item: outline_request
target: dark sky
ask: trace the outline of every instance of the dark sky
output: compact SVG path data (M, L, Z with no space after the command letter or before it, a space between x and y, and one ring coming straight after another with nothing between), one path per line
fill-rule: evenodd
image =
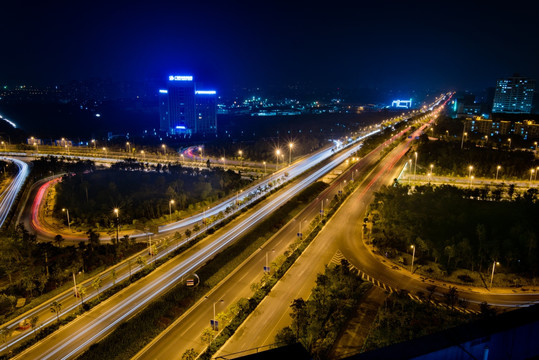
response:
M496 78L510 75L515 72L537 78L539 59L539 6L533 1L373 1L280 2L188 1L78 1L41 1L34 5L27 1L3 1L0 7L0 83L54 84L74 79L87 79L93 77L111 77L116 80L132 78L164 78L170 73L192 73L197 79L219 87L242 86L281 86L297 82L316 87L362 87L476 89L493 86Z

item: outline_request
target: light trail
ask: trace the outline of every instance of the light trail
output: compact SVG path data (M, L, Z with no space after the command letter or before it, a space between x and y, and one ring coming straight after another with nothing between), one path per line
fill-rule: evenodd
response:
M0 160L8 161L14 163L18 168L18 173L8 186L4 192L0 196L0 227L2 227L13 205L18 194L25 182L29 174L29 166L24 162L18 159L6 157L0 157Z

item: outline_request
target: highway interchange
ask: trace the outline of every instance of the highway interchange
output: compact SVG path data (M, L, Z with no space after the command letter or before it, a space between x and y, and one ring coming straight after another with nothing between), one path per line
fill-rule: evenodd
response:
M281 191L276 193L247 213L192 248L161 266L154 272L120 292L42 341L20 354L17 358L68 359L81 354L88 346L104 337L120 323L193 272L205 262L298 192L347 159L361 145L353 144L309 175L301 177ZM302 258L320 246L319 252L309 261L299 260L293 268L309 266L292 279L296 284L300 278L303 286L288 286L290 292L282 295L278 287L286 287L286 276L276 287L267 301L273 300L271 307L278 318L264 319L262 323L273 323L274 327L264 327L257 339L250 338L239 340L240 335L235 336L223 349L223 353L231 353L241 348L265 345L272 342L275 332L288 322L288 307L292 299L299 297L307 298L316 275L338 250L356 267L392 289L405 289L413 293L424 290L429 283L404 271L396 271L365 246L361 240L361 220L374 191L382 185L391 183L398 173L398 165L412 142L408 140L396 148L370 173L362 184L346 202ZM226 299L227 304L249 295L249 285L259 277L267 249L271 249L272 253L279 254L285 249L297 230L297 224L316 216L320 208L320 201L333 196L340 181L350 180L356 170L362 171L379 154L380 148L363 159L322 194L317 201L311 204L292 222L285 227L223 282L229 285L221 284L208 295L210 300L201 300L183 316L161 336L138 356L145 359L181 357L182 349L200 346L198 338L212 316L210 302L216 299ZM474 289L459 289L460 296L475 302L486 300L494 304L505 306L528 304L538 298L536 294L490 294ZM247 194L288 172L290 178L294 178L316 163L320 163L332 156L333 151L329 148L302 160L246 190ZM163 235L156 235L156 241L161 240L176 229L201 221L203 214L160 229ZM66 312L73 310L80 303L69 290L60 299ZM119 264L117 281L129 276L128 269L135 272L137 265ZM47 305L35 310L43 322L55 320ZM105 289L112 281L110 274L101 274ZM216 214L230 205L230 199L219 205L224 207L211 213ZM26 336L23 332L9 340L16 340ZM8 342L0 350L6 350L12 343ZM17 319L7 325L15 326ZM164 250L156 256L165 256ZM253 333L241 331L237 334ZM252 326L247 322L244 327ZM172 347L171 340L176 339Z

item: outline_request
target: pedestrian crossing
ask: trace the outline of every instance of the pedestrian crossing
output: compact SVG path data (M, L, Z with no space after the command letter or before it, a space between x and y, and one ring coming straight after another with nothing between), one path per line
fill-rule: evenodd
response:
M455 306L452 308L448 305L442 302L437 301L430 299L426 299L414 294L408 293L406 294L413 300L420 303L430 303L434 306L442 307L448 310L455 310L463 313L472 314L477 314L480 312L473 310L460 306ZM368 274L357 268L352 264L348 261L349 265L349 269L360 275L363 280L370 282L374 285L382 289L390 294L395 292L399 292L400 290L392 287L374 278ZM341 260L347 260L340 250L337 250L330 261L329 265L341 265Z

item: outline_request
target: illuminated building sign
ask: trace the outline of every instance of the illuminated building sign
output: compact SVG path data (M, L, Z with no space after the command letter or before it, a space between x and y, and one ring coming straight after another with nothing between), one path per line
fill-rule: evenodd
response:
M171 76L173 75L169 76L169 81L193 81L193 76Z
M216 91L214 90L199 90L194 92L196 93L194 94L203 95L212 95L216 94Z
M392 107L400 108L404 108L408 109L412 107L412 99L408 99L410 100L396 100L392 101Z
M176 126L176 130L177 129L185 130L186 128L186 126L180 125Z
M160 88L159 93L163 94L167 94L168 92L169 91L165 89L161 89Z

